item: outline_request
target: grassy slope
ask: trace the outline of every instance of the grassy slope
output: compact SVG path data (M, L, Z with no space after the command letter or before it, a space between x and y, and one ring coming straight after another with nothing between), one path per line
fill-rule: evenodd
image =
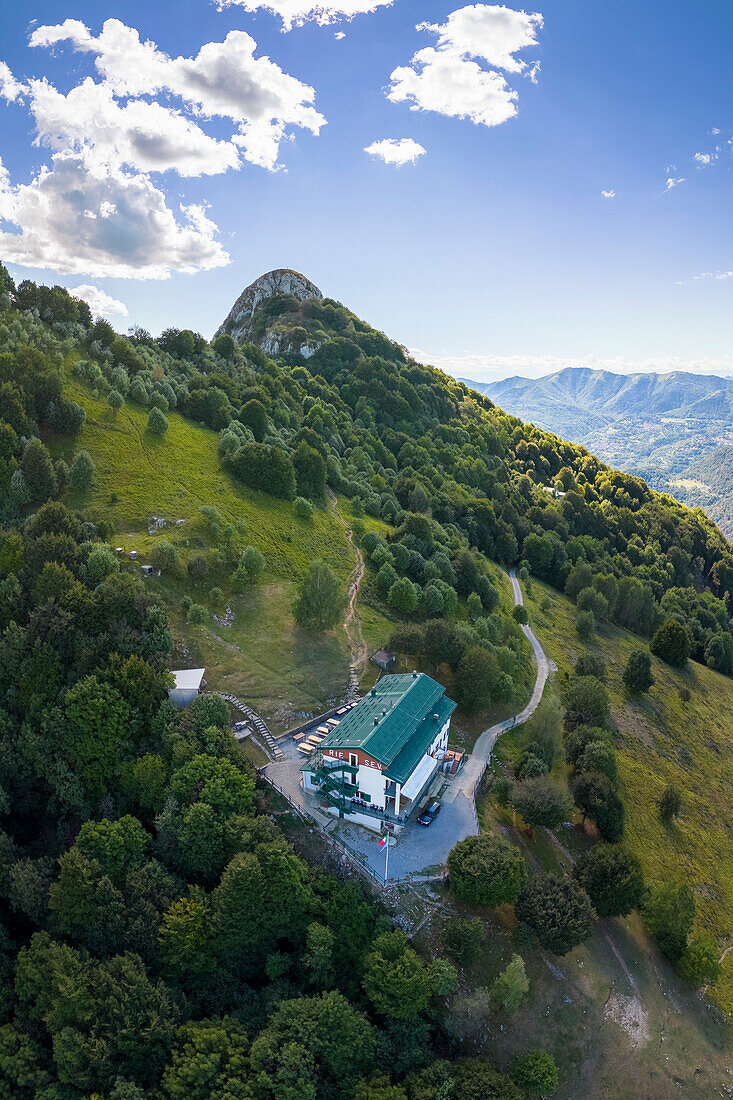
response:
M601 654L606 662L620 773L627 812L626 841L640 858L648 881L676 880L689 882L696 894L698 930L713 934L723 950L731 941L733 929L733 783L733 681L691 661L685 671L674 670L653 657L654 685L647 697L628 699L621 678L629 653L641 641L629 632L605 625L588 648ZM533 581L532 596L526 599L531 623L550 657L557 663L560 672L571 671L578 655L586 648L574 629L574 606L563 596ZM656 802L667 783L675 783L683 791L683 813L670 829L660 822ZM715 997L728 1013L733 1012L733 953L726 959ZM545 595L552 600L552 611L542 612L539 605ZM678 691L685 685L691 693L690 701L683 704Z
M292 504L241 487L219 468L216 434L171 412L168 433L161 439L146 430L147 412L128 402L115 416L104 400L96 400L85 387L70 381L66 392L85 407L88 419L76 442L52 440L54 452L70 460L74 449L87 448L97 466L97 485L82 499L66 496L70 507L83 507L92 520L104 519L115 524L114 544L137 550L143 563L157 537L169 538L179 549L184 566L188 558L214 545L198 510L203 505L213 505L221 512L225 523L245 523L244 533L237 536L239 546L254 545L266 558L266 569L260 583L247 595L233 595L225 572L194 589L185 574L148 581L169 609L179 642L175 658L183 664L205 663L209 685L246 697L277 728L287 724L293 713L316 711L331 699L341 698L346 689L348 655L343 629L314 637L299 629L293 621L291 606L296 583L316 557L329 562L345 584L355 564L341 524L330 510L317 510L310 522L296 519ZM178 603L185 592L223 619L225 606L235 612L231 626L211 619L204 627L186 625ZM219 609L211 605L209 591L216 584L224 590L224 603ZM152 516L165 517L166 525L151 537L148 526Z

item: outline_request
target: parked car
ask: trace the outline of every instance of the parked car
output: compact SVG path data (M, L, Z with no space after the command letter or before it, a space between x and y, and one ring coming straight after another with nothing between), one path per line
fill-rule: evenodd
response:
M424 826L430 826L440 811L441 807L441 803L437 801L431 801L428 805L420 814L417 818L417 822Z

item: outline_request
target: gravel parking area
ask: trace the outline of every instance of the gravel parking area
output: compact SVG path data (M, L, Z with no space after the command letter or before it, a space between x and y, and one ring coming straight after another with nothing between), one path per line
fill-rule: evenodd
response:
M478 825L473 801L460 791L451 802L443 801L441 812L429 827L420 826L414 818L400 833L389 852L389 882L406 877L436 874L444 867L449 853L456 843L468 836L478 834ZM340 820L334 827L333 833L351 848L364 856L370 869L379 878L384 878L386 851L379 848L379 837L358 826Z

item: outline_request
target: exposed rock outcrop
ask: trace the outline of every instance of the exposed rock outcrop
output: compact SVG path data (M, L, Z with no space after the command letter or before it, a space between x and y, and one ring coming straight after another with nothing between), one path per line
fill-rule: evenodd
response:
M276 355L286 351L297 351L306 358L313 354L318 344L304 343L302 347L292 347L285 333L280 334L274 329L269 329L264 335L256 333L252 322L256 312L263 302L272 297L291 296L303 302L313 299L321 300L323 295L319 288L304 276L290 269L276 269L259 277L242 292L216 334L229 333L238 344L257 342L268 355Z

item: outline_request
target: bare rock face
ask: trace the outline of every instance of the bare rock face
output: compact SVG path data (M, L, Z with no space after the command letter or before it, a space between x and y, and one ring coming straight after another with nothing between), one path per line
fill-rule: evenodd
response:
M216 335L228 332L238 344L252 342L252 319L258 307L269 298L284 295L293 296L302 301L313 299L319 300L324 297L319 288L304 276L294 271L286 269L276 269L261 276L246 288L238 298L224 322L217 331ZM268 354L273 355L285 350L276 332L268 331L261 345Z

